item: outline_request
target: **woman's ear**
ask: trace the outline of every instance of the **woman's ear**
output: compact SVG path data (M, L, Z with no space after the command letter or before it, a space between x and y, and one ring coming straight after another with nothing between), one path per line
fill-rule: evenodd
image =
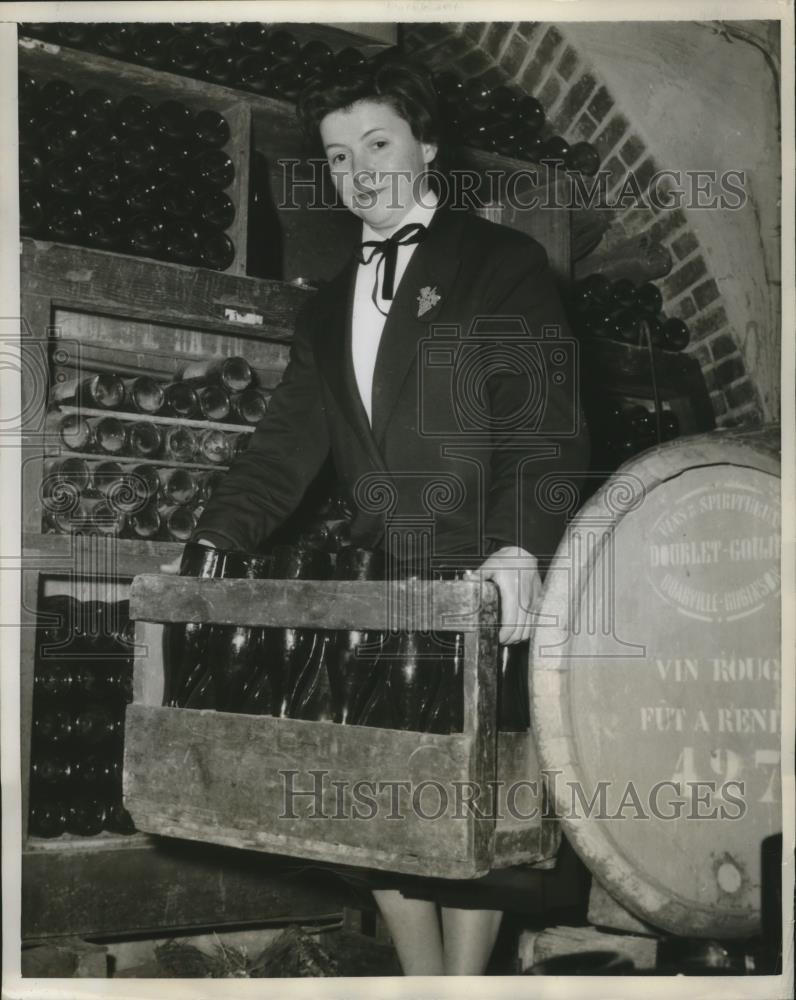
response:
M428 164L434 160L438 152L438 147L436 143L422 143L422 148L424 163Z

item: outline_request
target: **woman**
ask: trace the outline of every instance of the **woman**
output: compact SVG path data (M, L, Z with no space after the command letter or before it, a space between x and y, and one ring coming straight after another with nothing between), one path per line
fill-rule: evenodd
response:
M554 552L563 528L560 511L543 505L545 477L576 475L586 466L587 441L572 385L550 375L547 355L539 348L541 327L554 328L563 344L566 324L543 249L532 238L476 217L433 189L431 179L440 144L437 99L425 70L397 57L310 82L299 101L298 114L308 135L321 141L339 199L362 223L362 240L337 277L310 300L298 317L289 363L266 416L208 504L193 537L206 544L254 550L292 513L331 451L338 477L356 511L351 531L354 545L384 548L398 572L427 572L440 562L475 568L498 586L501 604L500 643L527 642L531 628L530 609L540 588L540 567ZM488 880L479 880L461 905L443 906L441 929L434 899L421 899L423 880L373 876L372 888L407 975L481 974L488 960L502 917ZM421 517L427 534L419 541L413 528Z

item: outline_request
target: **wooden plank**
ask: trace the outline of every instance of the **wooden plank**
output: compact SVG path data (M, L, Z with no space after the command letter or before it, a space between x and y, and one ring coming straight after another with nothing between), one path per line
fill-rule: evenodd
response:
M421 631L431 628L440 631L479 631L479 608L486 624L493 624L497 610L497 589L487 581L428 582L408 581L392 582L287 580L222 580L143 574L134 580L131 590L131 618L157 622L200 622L273 626L320 627L332 629L368 628L373 629L410 628ZM488 685L486 668L482 668L480 685ZM488 658L487 637L481 636L485 646L480 655Z
M273 280L254 278L144 259L103 251L68 246L26 238L21 241L23 310L27 314L27 296L42 296L56 306L98 312L105 308L126 318L140 318L149 322L156 316L159 323L173 323L183 328L217 331L251 339L290 340L298 311L312 292ZM227 309L251 319L228 318ZM34 336L41 336L47 332L33 328Z
M20 653L20 734L21 838L23 845L27 838L30 801L30 773L35 662L36 654L36 640L35 615L38 602L39 580L37 573L23 572L21 576Z
M138 843L126 848L97 850L94 839L64 850L25 850L22 856L21 933L24 940L70 935L98 936L167 930L174 934L181 930L258 923L269 920L314 919L321 916L340 913L345 901L350 901L350 892L342 880L304 876L296 871L297 865L289 859L178 841L132 838Z
M473 739L460 733L451 736L202 711L133 705L128 706L125 737L124 800L138 828L151 833L400 872L467 878L488 872L489 858L474 852L471 823L461 817L456 788L473 775Z
M251 111L249 107L238 99L223 108L222 113L229 124L231 135L229 142L224 148L235 164L235 176L232 184L226 192L235 205L235 217L232 225L227 232L235 247L235 258L226 273L247 275L248 221L249 188L250 183Z
M519 949L522 971L543 960L571 955L574 961L580 953L597 951L616 952L631 958L637 970L650 970L655 968L657 957L658 939L630 934L615 934L603 932L591 927L569 926L557 926L538 931L525 931L521 937Z
M497 800L498 817L495 830L494 855L496 868L552 860L557 856L561 838L560 825L553 819L542 819L545 812L544 785L532 731L520 732L497 732L496 774L502 783Z
M116 564L119 568L119 575L129 579L139 574L158 572L162 563L171 561L182 553L184 546L178 543L164 542L151 542L113 538L97 538L91 540L85 536L28 533L23 536L23 567L57 576L67 575L89 564L92 552L98 550L113 550ZM100 561L107 565L113 561L107 556Z

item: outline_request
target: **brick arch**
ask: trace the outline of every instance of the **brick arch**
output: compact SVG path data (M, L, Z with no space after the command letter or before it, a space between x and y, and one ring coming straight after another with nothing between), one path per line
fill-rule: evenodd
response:
M556 25L538 22L415 23L404 25L401 46L432 69L453 69L466 78L478 77L492 85L507 83L539 98L547 114L546 134L560 134L570 142L589 141L597 148L608 176L609 197L631 170L643 191L661 165L621 108L597 70ZM761 399L748 371L711 266L709 254L690 225L686 211L630 208L616 213L597 253L576 264L576 277L597 269L613 249L635 238L640 246L661 244L671 255L671 271L658 283L664 298L664 312L687 320L692 337L688 350L698 359L706 381L718 426L751 426L762 422Z

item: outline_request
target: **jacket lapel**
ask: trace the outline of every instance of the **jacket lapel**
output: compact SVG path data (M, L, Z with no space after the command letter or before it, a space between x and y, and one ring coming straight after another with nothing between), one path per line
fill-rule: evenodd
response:
M389 420L398 400L403 384L420 348L420 343L428 334L428 328L449 295L459 266L460 234L463 214L441 205L433 216L425 239L414 252L403 275L384 325L374 372L372 405L373 417L372 436L378 444L382 442Z

